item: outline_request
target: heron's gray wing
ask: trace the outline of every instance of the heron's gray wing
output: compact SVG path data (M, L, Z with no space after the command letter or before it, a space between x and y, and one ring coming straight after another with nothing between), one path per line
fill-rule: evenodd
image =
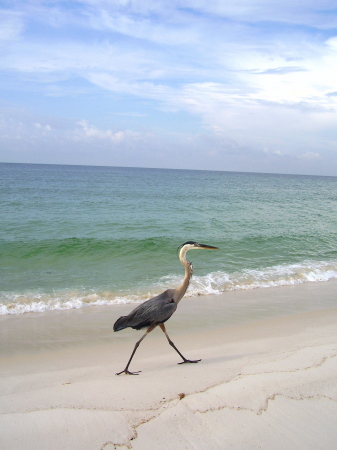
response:
M114 326L114 331L118 331L125 328L130 327L137 329L148 327L154 324L159 324L168 320L177 308L177 304L173 300L174 289L170 289L146 301L137 307L127 316L122 317L117 320Z

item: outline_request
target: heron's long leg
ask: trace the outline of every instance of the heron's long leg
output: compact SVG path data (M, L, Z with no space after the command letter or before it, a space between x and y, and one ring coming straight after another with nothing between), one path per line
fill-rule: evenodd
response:
M167 338L169 343L183 359L183 362L177 364L192 363L197 363L197 362L201 361L201 359L195 360L189 360L184 357L177 348L173 342L169 337L166 331L165 325L163 324L159 324L160 327L165 334L166 338Z
M130 372L128 369L129 366L136 351L138 347L142 341L157 325L153 325L149 327L146 332L141 338L141 339L136 342L134 349L128 362L124 370L118 373L115 374L118 375L119 375L123 373L131 375L138 375L140 371L134 372Z

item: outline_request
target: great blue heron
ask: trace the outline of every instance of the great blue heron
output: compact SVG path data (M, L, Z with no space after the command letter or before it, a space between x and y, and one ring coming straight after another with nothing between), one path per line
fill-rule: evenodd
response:
M158 295L146 301L134 309L129 315L120 317L115 323L113 328L115 332L128 327L138 330L143 328L147 328L146 332L136 343L130 358L124 370L115 375L119 375L123 373L131 375L138 375L140 371L131 373L128 369L132 359L138 347L144 338L159 325L162 331L164 332L169 343L177 352L181 356L183 360L180 364L189 363L196 363L201 360L189 360L184 357L170 339L166 331L164 323L168 320L175 311L179 302L185 294L191 279L193 271L192 263L186 259L186 252L193 249L219 249L215 247L190 241L189 240L180 247L179 258L185 269L185 276L181 285L175 289L169 289Z

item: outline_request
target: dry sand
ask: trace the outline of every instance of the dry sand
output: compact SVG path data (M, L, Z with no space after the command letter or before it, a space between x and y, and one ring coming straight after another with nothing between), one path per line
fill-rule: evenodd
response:
M1 318L0 323L0 449L111 449L115 448L160 449L336 449L337 435L337 283L326 282L283 288L227 293L221 296L184 299L166 326L171 338L185 356L192 359L203 358L199 364L176 365L180 358L168 344L162 332L157 329L145 339L137 351L130 370L143 370L139 376L114 375L124 368L136 341L142 334L131 329L113 334L112 325L117 317L130 311L132 306L98 308Z

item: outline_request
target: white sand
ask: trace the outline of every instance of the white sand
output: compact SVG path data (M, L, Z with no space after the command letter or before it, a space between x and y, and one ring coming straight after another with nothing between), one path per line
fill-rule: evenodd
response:
M337 283L316 283L289 288L265 289L197 299L184 299L167 326L171 338L187 358L203 358L199 364L176 365L180 358L169 345L160 329L151 333L140 346L129 370L143 370L139 376L114 375L124 368L136 341L142 334L130 329L114 334L111 329L115 318L131 310L130 305L117 308L89 308L85 310L1 318L0 397L0 449L110 449L124 447L139 449L335 449L337 440L337 308L333 308L337 290Z

